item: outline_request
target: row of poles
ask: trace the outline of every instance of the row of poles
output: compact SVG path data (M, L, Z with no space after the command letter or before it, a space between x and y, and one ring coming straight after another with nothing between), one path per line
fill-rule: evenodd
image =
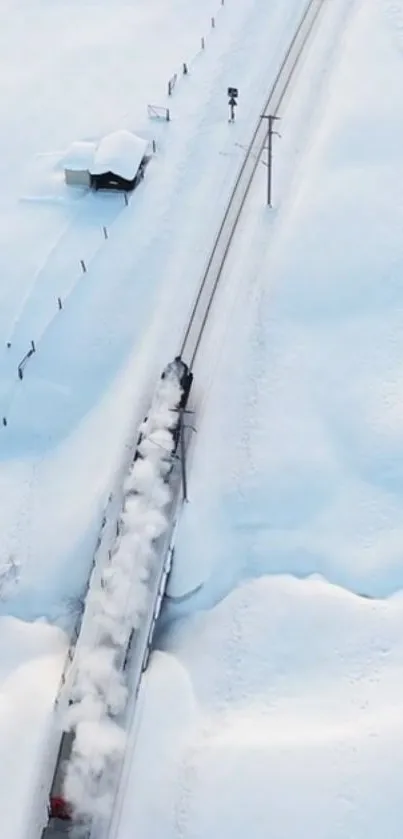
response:
M172 96L173 91L175 87L178 77L177 72L168 80L167 89L168 97ZM187 76L189 73L189 66L188 62L182 62L182 72L183 76ZM201 36L200 42L201 50L204 51L206 46L205 37ZM210 20L211 29L215 29L216 25L216 19L213 15ZM225 0L221 0L221 7L225 6ZM169 121L169 113L168 111L167 121Z

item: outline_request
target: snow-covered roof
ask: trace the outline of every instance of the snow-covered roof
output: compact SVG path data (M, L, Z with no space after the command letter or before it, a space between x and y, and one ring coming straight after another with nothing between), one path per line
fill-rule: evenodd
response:
M73 171L89 171L93 162L97 146L95 142L82 141L78 141L72 143L67 152L64 161L64 167Z
M120 130L108 135L102 139L97 149L89 170L93 175L106 173L110 171L119 176L129 180L133 179L137 172L142 159L146 152L148 142L126 130Z

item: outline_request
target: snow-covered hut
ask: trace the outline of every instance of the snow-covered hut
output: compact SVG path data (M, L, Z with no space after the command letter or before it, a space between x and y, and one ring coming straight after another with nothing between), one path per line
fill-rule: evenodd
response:
M96 150L96 144L92 142L81 141L72 143L67 152L64 162L65 182L69 185L85 186L89 187L91 181L90 174L90 170Z
M148 142L126 130L119 130L103 138L97 148L89 169L91 186L95 189L118 189L129 191L135 188L144 175L144 169L147 161L146 152Z

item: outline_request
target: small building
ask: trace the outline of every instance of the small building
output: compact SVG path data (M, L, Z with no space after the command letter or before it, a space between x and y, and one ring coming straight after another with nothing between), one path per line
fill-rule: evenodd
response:
M120 130L108 135L98 143L83 141L73 143L68 150L64 162L65 182L69 185L84 187L91 187L96 190L102 189L132 191L144 177L145 166L150 158L146 155L148 142L126 130Z
M96 150L96 144L92 142L83 142L74 142L70 147L65 158L64 163L65 180L66 184L75 186L88 187L91 185L90 170Z
M148 160L146 153L148 142L126 130L119 130L103 138L97 148L89 170L91 186L96 190L101 189L115 189L127 191L133 190L144 177L144 170Z

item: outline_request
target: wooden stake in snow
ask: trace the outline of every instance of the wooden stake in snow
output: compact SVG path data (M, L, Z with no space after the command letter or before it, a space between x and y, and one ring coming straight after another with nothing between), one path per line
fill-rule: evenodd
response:
M87 269L86 270L86 266L84 260L81 259L80 262L83 273L85 273Z
M213 16L211 19L211 27L214 28L215 28L215 19Z
M60 311L62 308L62 302L60 297L58 297L58 307Z
M205 40L203 36L201 39L201 47L203 51L205 48Z
M105 240L108 239L108 232L106 226L103 226L103 232Z

